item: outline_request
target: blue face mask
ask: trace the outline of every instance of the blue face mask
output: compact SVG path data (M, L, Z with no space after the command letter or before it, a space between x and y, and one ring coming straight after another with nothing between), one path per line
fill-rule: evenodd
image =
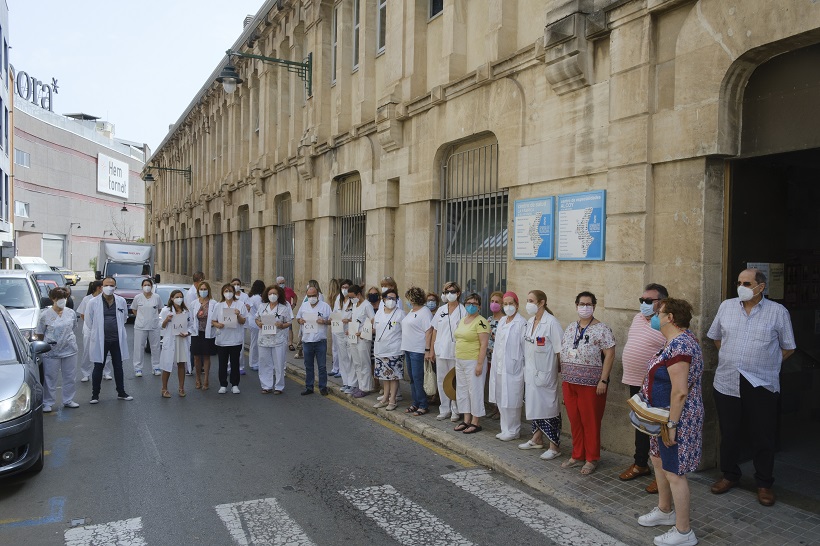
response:
M437 308L436 302L434 301L428 301L426 304L427 308L431 310L431 311L435 311Z
M640 311L643 316L647 317L651 317L654 313L654 305L650 303L641 303L640 306Z
M478 312L479 309L477 305L473 304L467 304L465 308L468 314L472 315Z
M653 315L650 321L650 325L652 329L659 331L661 331L661 325L659 316L656 314L657 315Z

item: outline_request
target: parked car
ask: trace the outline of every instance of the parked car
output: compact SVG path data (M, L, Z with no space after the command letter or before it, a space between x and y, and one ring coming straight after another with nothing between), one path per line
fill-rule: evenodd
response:
M6 308L25 338L30 341L33 339L33 334L40 316L41 306L41 300L37 286L31 272L24 270L0 270L0 304Z
M187 295L187 292L191 285L173 284L156 284L154 288L154 292L158 295L163 306L167 305L170 295L172 291L178 289L182 291L184 295Z
M81 281L81 277L73 271L66 268L60 267L52 266L50 270L61 273L65 278L67 282L70 286L75 286Z
M30 470L37 472L42 471L44 464L44 434L42 409L43 389L40 379L37 364L40 354L50 351L51 347L48 343L41 341L28 342L22 336L9 311L0 305L0 478Z
M53 281L58 287L70 287L64 276L61 273L52 271L46 272L32 272L32 276L38 283L41 281ZM69 288L69 295L67 303L67 307L74 309L74 301L71 295L71 289ZM46 306L50 305L53 303L49 300Z
M133 312L131 309L131 305L135 296L142 292L142 282L146 279L150 279L150 277L141 275L129 275L123 274L114 276L116 283L115 294L125 298L128 308L129 320L134 318Z
M49 298L49 294L51 290L58 287L57 283L52 280L47 279L45 280L36 280L38 286L41 298Z

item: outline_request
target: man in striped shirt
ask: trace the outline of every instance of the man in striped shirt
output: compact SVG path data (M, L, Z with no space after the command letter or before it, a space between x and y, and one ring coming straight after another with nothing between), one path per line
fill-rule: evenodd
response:
M652 283L646 286L639 300L640 310L633 319L622 355L623 371L622 383L628 385L631 397L639 392L647 371L647 362L660 351L666 342L665 336L650 326L651 317L656 314L661 300L668 297L668 290L660 284ZM635 429L635 445L634 464L619 475L620 480L628 481L651 473L648 462L650 445L649 436ZM657 482L654 480L645 488L648 493L658 494Z
M707 334L719 350L719 361L714 380L714 395L721 435L720 462L723 478L713 484L710 490L715 494L723 494L737 485L741 476L739 462L741 442L745 432L752 439L754 467L760 505L769 506L775 504L775 495L772 489L775 445L778 415L779 377L782 361L791 355L796 347L789 312L781 305L763 297L767 278L757 269L746 269L739 274L737 284L738 297L723 301Z

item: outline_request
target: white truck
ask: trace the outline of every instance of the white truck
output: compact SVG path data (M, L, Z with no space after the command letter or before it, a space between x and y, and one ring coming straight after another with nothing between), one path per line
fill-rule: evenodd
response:
M153 278L156 283L160 283L160 276L155 273L155 245L147 243L138 243L115 241L100 241L97 265L98 270L94 273L97 281L108 276L121 275L139 275Z

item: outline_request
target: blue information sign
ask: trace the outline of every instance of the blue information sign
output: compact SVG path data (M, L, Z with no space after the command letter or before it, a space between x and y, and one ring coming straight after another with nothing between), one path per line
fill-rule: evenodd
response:
M530 259L549 260L553 259L554 203L554 196L514 201L514 259Z
M605 200L606 194L605 190L595 191L558 196L558 208L557 212L558 230L558 245L557 256L559 260L603 260L605 245Z

